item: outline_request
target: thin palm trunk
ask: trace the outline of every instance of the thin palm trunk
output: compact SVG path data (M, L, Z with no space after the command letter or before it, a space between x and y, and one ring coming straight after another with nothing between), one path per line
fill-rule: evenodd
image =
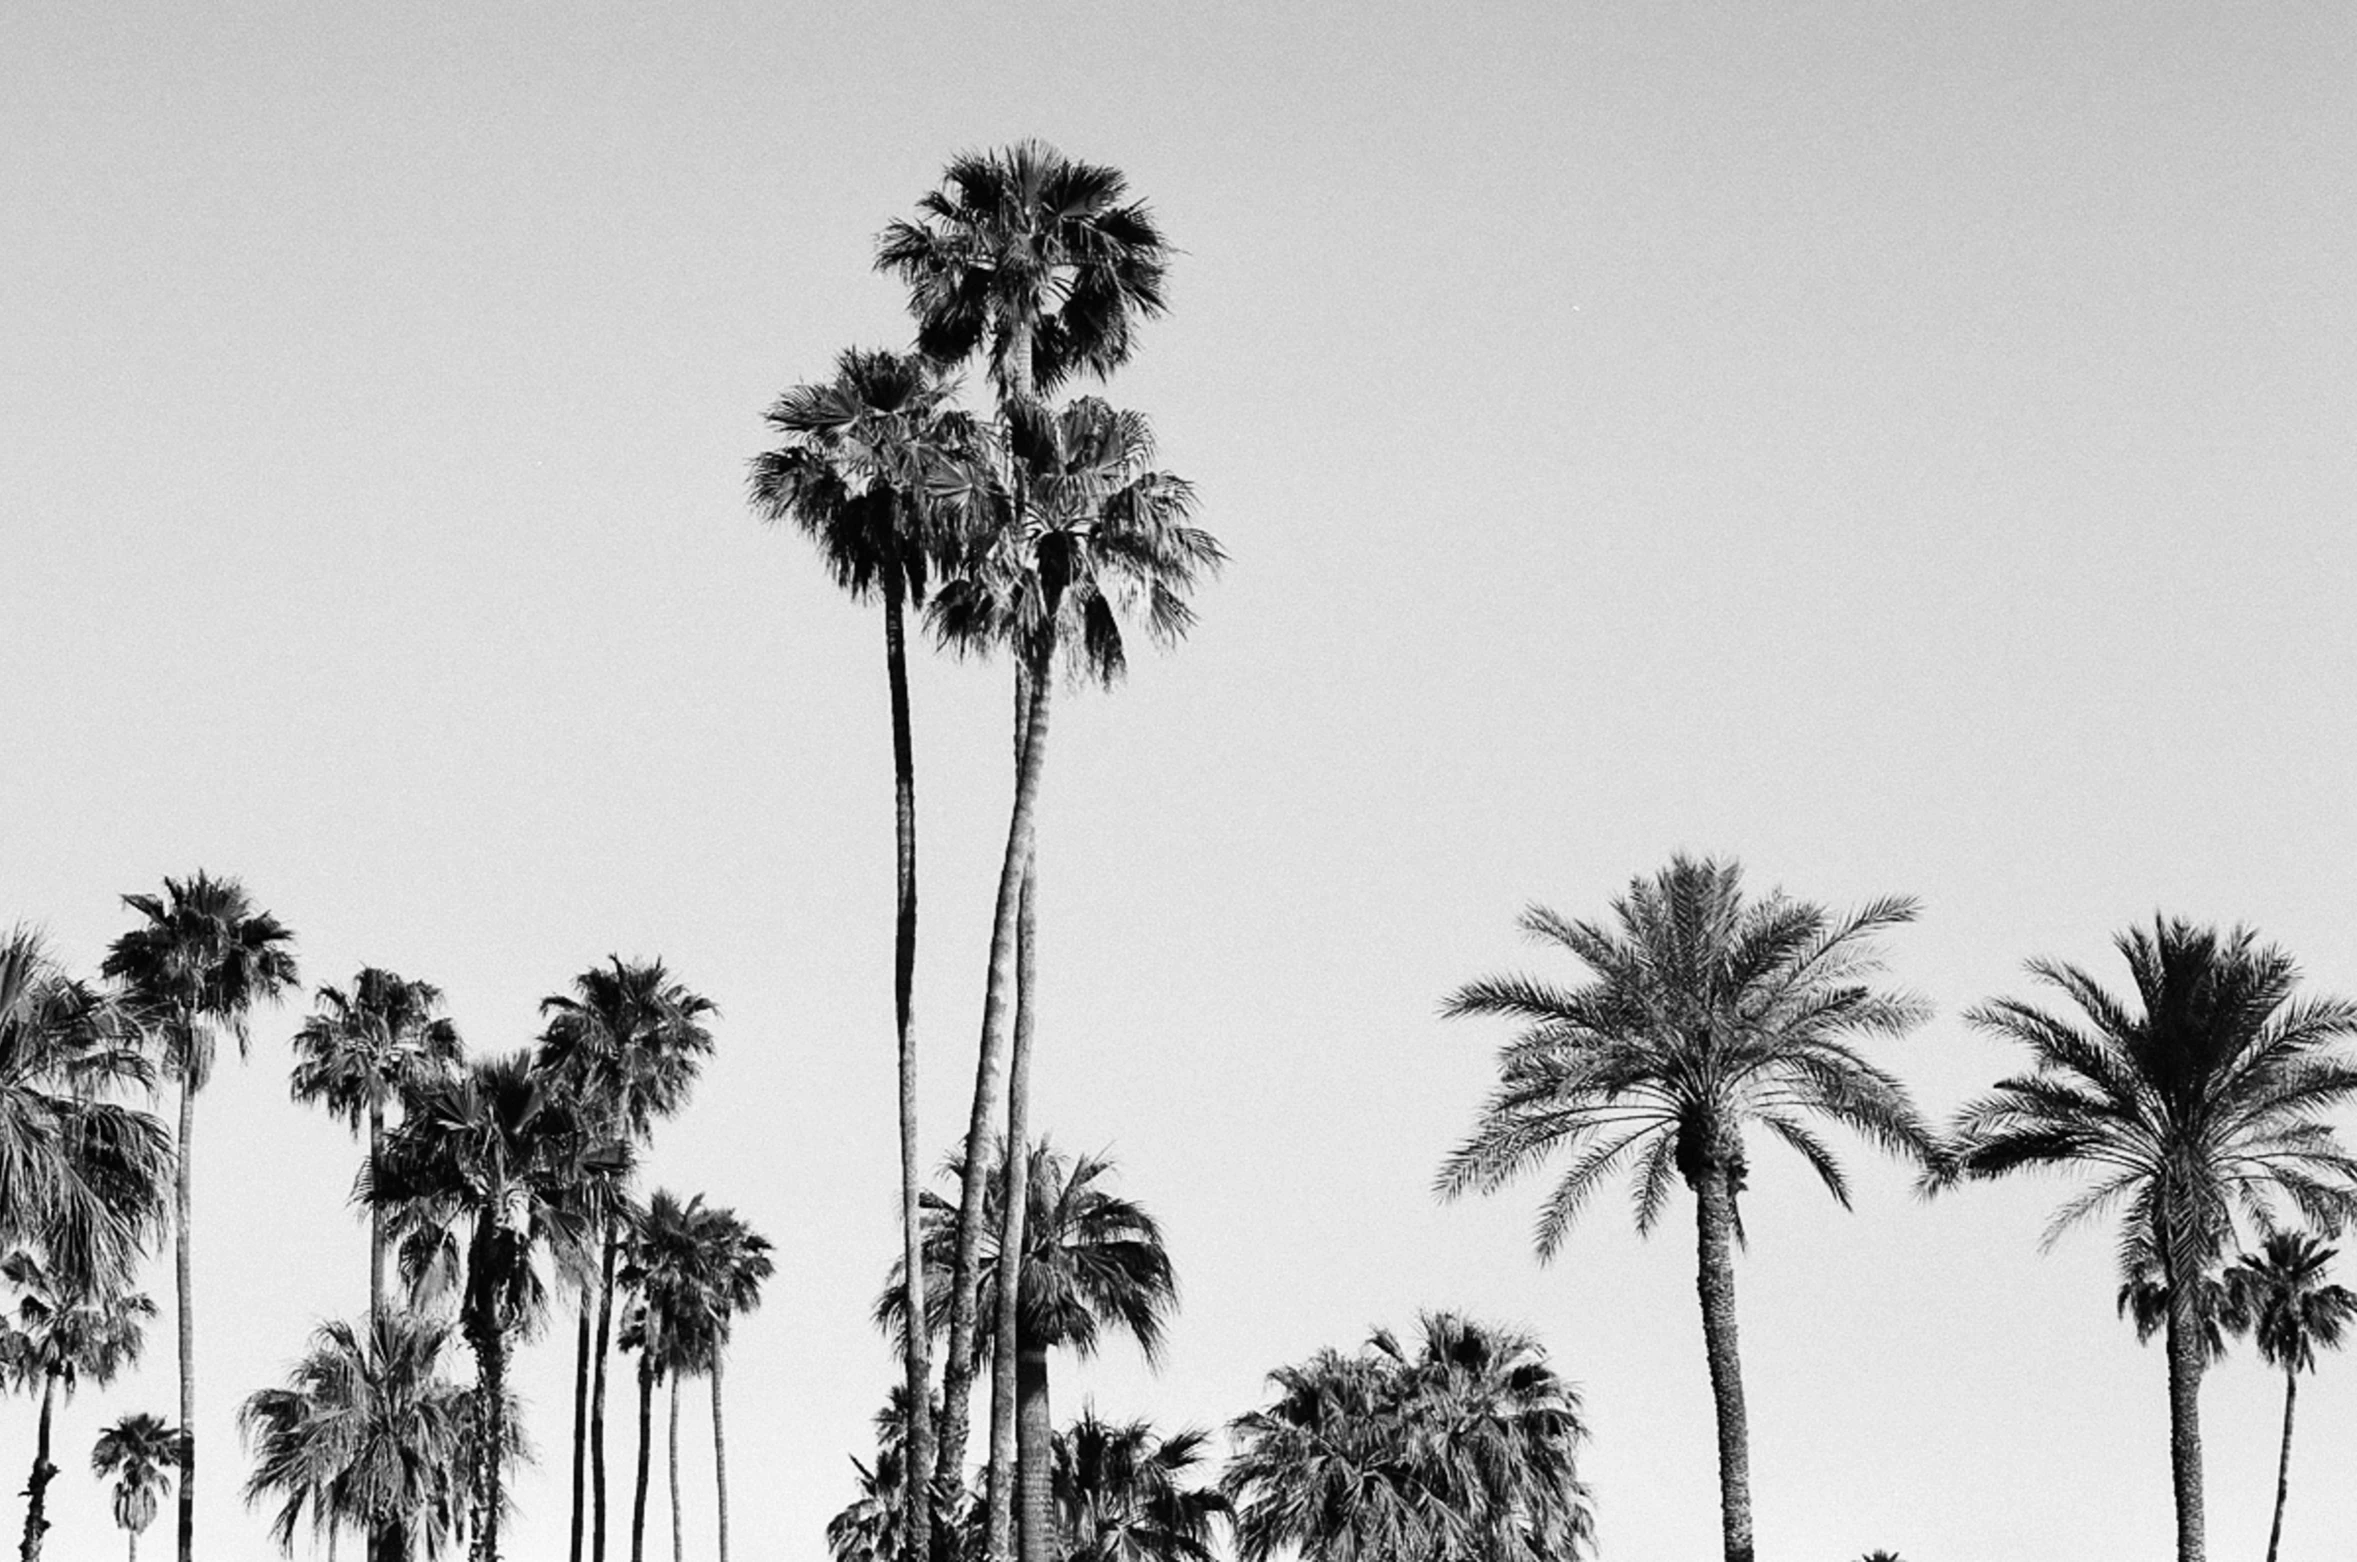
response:
M1025 1341L1017 1361L1020 1518L1021 1556L1024 1562L1053 1558L1062 1551L1053 1496L1051 1439L1052 1430L1047 1347Z
M133 1529L128 1532L128 1550L127 1554L128 1562L137 1562L137 1551L139 1536L139 1530Z
M499 1530L503 1496L503 1457L507 1435L505 1420L505 1338L495 1319L478 1317L471 1333L477 1357L484 1430L476 1471L480 1511L477 1555L485 1562L499 1562Z
M49 1526L45 1513L45 1493L57 1470L50 1458L53 1403L58 1374L45 1373L38 1423L36 1450L30 1478L25 1492L28 1502L24 1533L20 1551L22 1562L37 1562L41 1555L44 1535Z
M592 1547L593 1562L605 1562L607 1533L607 1489L605 1435L605 1408L613 1291L618 1241L613 1214L606 1217L594 1344L593 1348L589 1432L591 1448L590 1466L593 1498Z
M674 1562L684 1562L684 1535L680 1496L679 1462L680 1400L680 1375L675 1371L670 1378L668 1402L668 1444L667 1497L670 1511L674 1557Z
M714 1444L714 1467L717 1503L717 1562L729 1562L729 1512L725 1444L722 1405L723 1361L717 1352L712 1360L710 1374ZM915 1555L915 1562L924 1562L922 1555Z
M1740 1368L1732 1258L1734 1207L1728 1167L1713 1160L1692 1180L1698 1204L1698 1287L1717 1429L1725 1562L1754 1562L1753 1517L1749 1484L1747 1415Z
M631 1562L644 1562L644 1531L649 1484L652 1429L652 1403L654 1380L651 1361L642 1345L638 1374L639 1399L638 1408L638 1441L631 1529Z
M2288 1477L2293 1435L2297 1377L2294 1371L2287 1369L2282 1439L2279 1460L2277 1491L2267 1553L2267 1562L2277 1562L2283 1519L2288 1493Z
M586 1462L586 1445L592 1335L592 1305L586 1285L581 1293L578 1317L572 1434L571 1495L568 1562L581 1562L585 1538Z
M1034 1003L1037 845L1026 864L1017 917L1014 1023L1008 1074L1007 1152L998 1248L997 1289L993 1337L989 1505L986 1533L993 1562L1014 1556L1021 1473L1017 1434L1017 1354L1028 1195L1028 1087L1036 1009ZM1017 670L1015 751L1021 765L1029 706L1027 673Z
M2206 1545L2198 1393L2202 1370L2202 1325L2191 1313L2190 1287L2178 1285L2171 1274L2166 1326L2171 1430L2171 1460L2177 1524L2177 1555L2180 1562L2206 1562Z
M939 1459L942 1480L955 1480L962 1470L972 1383L984 1190L994 1166L992 1155L1000 1079L1007 1039L1007 1012L1021 891L1033 845L1036 800L1046 751L1050 693L1049 660L1043 656L1035 661L1031 683L1031 706L996 902L973 1109L966 1138L952 1298Z
M386 1250L383 1206L370 1199L370 1318L372 1329L380 1325L385 1316L385 1272ZM370 1102L369 1137L369 1168L372 1185L382 1158L384 1131L384 1115L381 1101Z
M918 925L917 845L912 736L903 615L903 581L897 568L885 569L885 630L895 784L896 840L896 903L894 995L898 1072L898 1112L906 1317L926 1318L921 1216L920 1126L918 1119L918 1065L913 1008L913 983ZM935 1439L930 1409L930 1349L926 1329L904 1330L904 1372L907 1410L908 1490L921 1498L903 1503L905 1555L915 1562L926 1562L930 1555ZM725 1492L723 1488L721 1562L726 1562ZM719 1404L717 1374L714 1379L716 1430Z
M178 1562L194 1562L193 1534L194 1530L196 1462L192 1244L191 1240L193 1098L196 1090L184 1068L181 1079L175 1175L175 1274L180 1427L178 1436L180 1473L176 1500ZM195 1045L192 1037L186 1039L189 1050Z

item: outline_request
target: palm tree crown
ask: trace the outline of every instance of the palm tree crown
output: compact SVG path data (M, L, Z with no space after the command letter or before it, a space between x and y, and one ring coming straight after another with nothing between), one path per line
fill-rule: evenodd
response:
M2290 1374L2314 1370L2317 1348L2337 1349L2357 1317L2357 1293L2328 1281L2329 1265L2338 1252L2305 1231L2270 1232L2258 1253L2245 1253L2225 1271L2223 1286L2228 1327L2250 1335L2263 1361Z
M216 879L201 871L185 881L166 878L164 896L124 895L123 902L146 921L113 942L101 973L124 984L129 999L157 1030L168 1069L201 1091L211 1075L217 1033L227 1032L243 1055L251 1043L248 1016L256 1003L274 1002L298 980L289 930L269 913L256 909L244 888L234 879Z
M707 1022L718 1014L715 1004L672 979L662 960L627 962L615 956L575 978L570 994L550 995L540 1006L547 1019L534 1062L541 1071L571 1088L583 1109L611 1113L617 1134L642 1143L650 1137L654 1122L680 1110L714 1044Z
M150 1412L131 1413L101 1432L92 1449L91 1472L101 1480L113 1477L112 1511L116 1524L130 1535L130 1554L135 1558L138 1535L152 1523L158 1511L162 1494L170 1489L179 1439L178 1431Z
M1089 1409L1054 1438L1053 1495L1068 1562L1213 1562L1213 1523L1232 1514L1232 1505L1217 1488L1190 1485L1187 1479L1203 1461L1208 1437L1192 1427L1163 1438L1145 1420L1108 1424Z
M390 971L370 966L358 972L349 991L325 985L316 991L316 1013L305 1019L292 1040L297 1059L289 1088L295 1101L319 1105L356 1132L378 1111L457 1066L463 1050L455 1025L440 1013L442 992L430 983L405 979Z

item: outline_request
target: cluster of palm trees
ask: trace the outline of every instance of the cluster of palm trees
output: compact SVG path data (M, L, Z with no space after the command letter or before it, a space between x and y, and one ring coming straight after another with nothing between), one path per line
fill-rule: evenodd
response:
M370 1213L368 1310L362 1321L323 1324L284 1386L253 1393L239 1413L253 1456L247 1498L275 1504L273 1534L290 1552L299 1533L360 1533L372 1562L401 1562L463 1541L474 1557L495 1562L508 1507L503 1476L523 1445L507 1380L512 1349L539 1327L561 1289L579 1302L571 1557L607 1555L604 1380L614 1344L638 1355L640 1443L631 1536L633 1562L644 1554L651 1398L670 1384L674 1555L683 1555L677 1470L679 1382L710 1379L723 1556L728 1532L720 1375L735 1319L755 1307L772 1268L768 1242L729 1210L659 1191L641 1201L633 1176L657 1122L681 1111L712 1044L712 1003L672 978L662 962L609 959L543 1002L544 1031L531 1049L469 1059L433 985L370 966L344 988L323 986L295 1034L291 1094L367 1132L355 1194ZM21 1556L36 1562L45 1532L53 1411L83 1378L103 1385L137 1358L154 1304L132 1287L140 1260L168 1225L175 1239L180 1420L129 1415L98 1439L93 1469L115 1480L115 1513L134 1550L165 1489L177 1491L181 1562L193 1555L195 1325L190 1296L194 1106L225 1036L247 1050L253 1010L296 989L292 934L232 880L201 873L124 901L141 921L111 945L96 985L71 978L27 931L0 942L0 1275L17 1297L0 1329L0 1372L41 1403ZM166 1079L177 1082L178 1130L170 1132L138 1099ZM453 1340L474 1358L471 1386L444 1375Z

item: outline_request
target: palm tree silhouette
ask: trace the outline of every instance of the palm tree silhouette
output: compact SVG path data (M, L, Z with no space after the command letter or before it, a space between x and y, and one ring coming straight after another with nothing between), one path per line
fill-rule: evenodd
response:
M1232 1514L1231 1504L1217 1488L1187 1484L1205 1457L1207 1435L1192 1427L1163 1438L1148 1422L1106 1423L1090 1408L1053 1439L1053 1492L1063 1540L1060 1550L1071 1562L1213 1562L1214 1522Z
M103 1387L140 1358L145 1324L157 1311L146 1295L113 1289L93 1289L71 1276L56 1274L32 1251L18 1250L0 1260L0 1276L19 1292L12 1315L0 1321L0 1365L14 1389L40 1393L34 1462L26 1489L27 1511L20 1553L23 1562L39 1562L47 1529L46 1492L59 1469L50 1459L53 1412L61 1392L68 1399L84 1377Z
M140 1412L127 1415L101 1433L92 1450L92 1472L99 1479L113 1478L112 1511L115 1521L128 1536L128 1562L136 1562L139 1535L152 1523L160 1505L160 1494L169 1488L179 1442L179 1432L151 1413Z
M2357 1294L2327 1280L2330 1262L2337 1252L2303 1231L2269 1233L2258 1254L2245 1253L2223 1274L2224 1311L2228 1328L2252 1336L2263 1361L2282 1370L2285 1378L2284 1412L2276 1494L2266 1562L2276 1562L2287 1496L2298 1374L2314 1369L2317 1348L2338 1349L2357 1314Z

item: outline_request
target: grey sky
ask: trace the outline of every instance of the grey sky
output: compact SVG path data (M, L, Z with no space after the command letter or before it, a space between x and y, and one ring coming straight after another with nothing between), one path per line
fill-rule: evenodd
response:
M1170 314L1107 394L1147 412L1235 558L1190 646L1060 715L1044 800L1041 1121L1068 1146L1111 1149L1172 1236L1186 1301L1158 1379L1120 1351L1058 1377L1059 1406L1214 1423L1257 1403L1266 1369L1441 1304L1531 1325L1587 1393L1606 1556L1672 1562L1714 1543L1711 1416L1683 1227L1640 1244L1605 1204L1545 1272L1525 1241L1540 1189L1439 1209L1428 1179L1477 1103L1499 1033L1432 1017L1455 983L1525 961L1511 919L1531 899L1585 915L1678 847L1741 855L1758 881L1837 903L1908 890L1929 907L1891 956L1941 1012L1893 1061L1941 1113L2011 1062L1956 1019L2040 952L2110 966L2107 936L2155 909L2253 923L2351 993L2357 448L2357 19L2335 3L1157 7L59 5L27 0L0 13L0 730L0 922L36 919L85 967L126 923L113 897L199 866L236 875L297 930L312 982L378 962L441 983L478 1048L526 1042L536 999L608 952L661 954L727 1016L709 1082L655 1149L654 1180L737 1206L781 1244L781 1269L729 1372L740 1531L760 1554L814 1559L894 1366L863 1316L893 1248L889 1000L890 810L879 631L741 501L767 401L847 346L904 340L900 297L868 257L952 152L1034 134L1127 171L1181 247ZM1763 1150L1739 1280L1764 1554L1998 1559L2158 1554L2169 1532L2162 1363L2115 1320L2105 1233L2034 1251L2061 1185L1975 1190L1927 1207L1862 1151L1854 1217ZM348 1140L283 1100L290 1008L206 1097L199 1128L200 1385L210 1554L262 1556L229 1417L323 1318L365 1305ZM926 1125L945 1151L962 1121L1008 778L1004 669L919 667ZM2255 1546L2270 1498L2277 1384L2240 1359L2205 1394L2215 1543ZM2288 1555L2357 1526L2357 1491L2322 1474L2357 1443L2357 1373L2331 1362L2308 1392ZM95 1556L114 1533L79 1455L103 1418L171 1403L168 1327L135 1384L83 1395L64 1419L59 1554ZM521 1368L543 1462L520 1483L519 1557L562 1545L569 1331ZM708 1527L708 1443L690 1437L691 1536ZM29 1461L29 1405L0 1421L0 1475Z

